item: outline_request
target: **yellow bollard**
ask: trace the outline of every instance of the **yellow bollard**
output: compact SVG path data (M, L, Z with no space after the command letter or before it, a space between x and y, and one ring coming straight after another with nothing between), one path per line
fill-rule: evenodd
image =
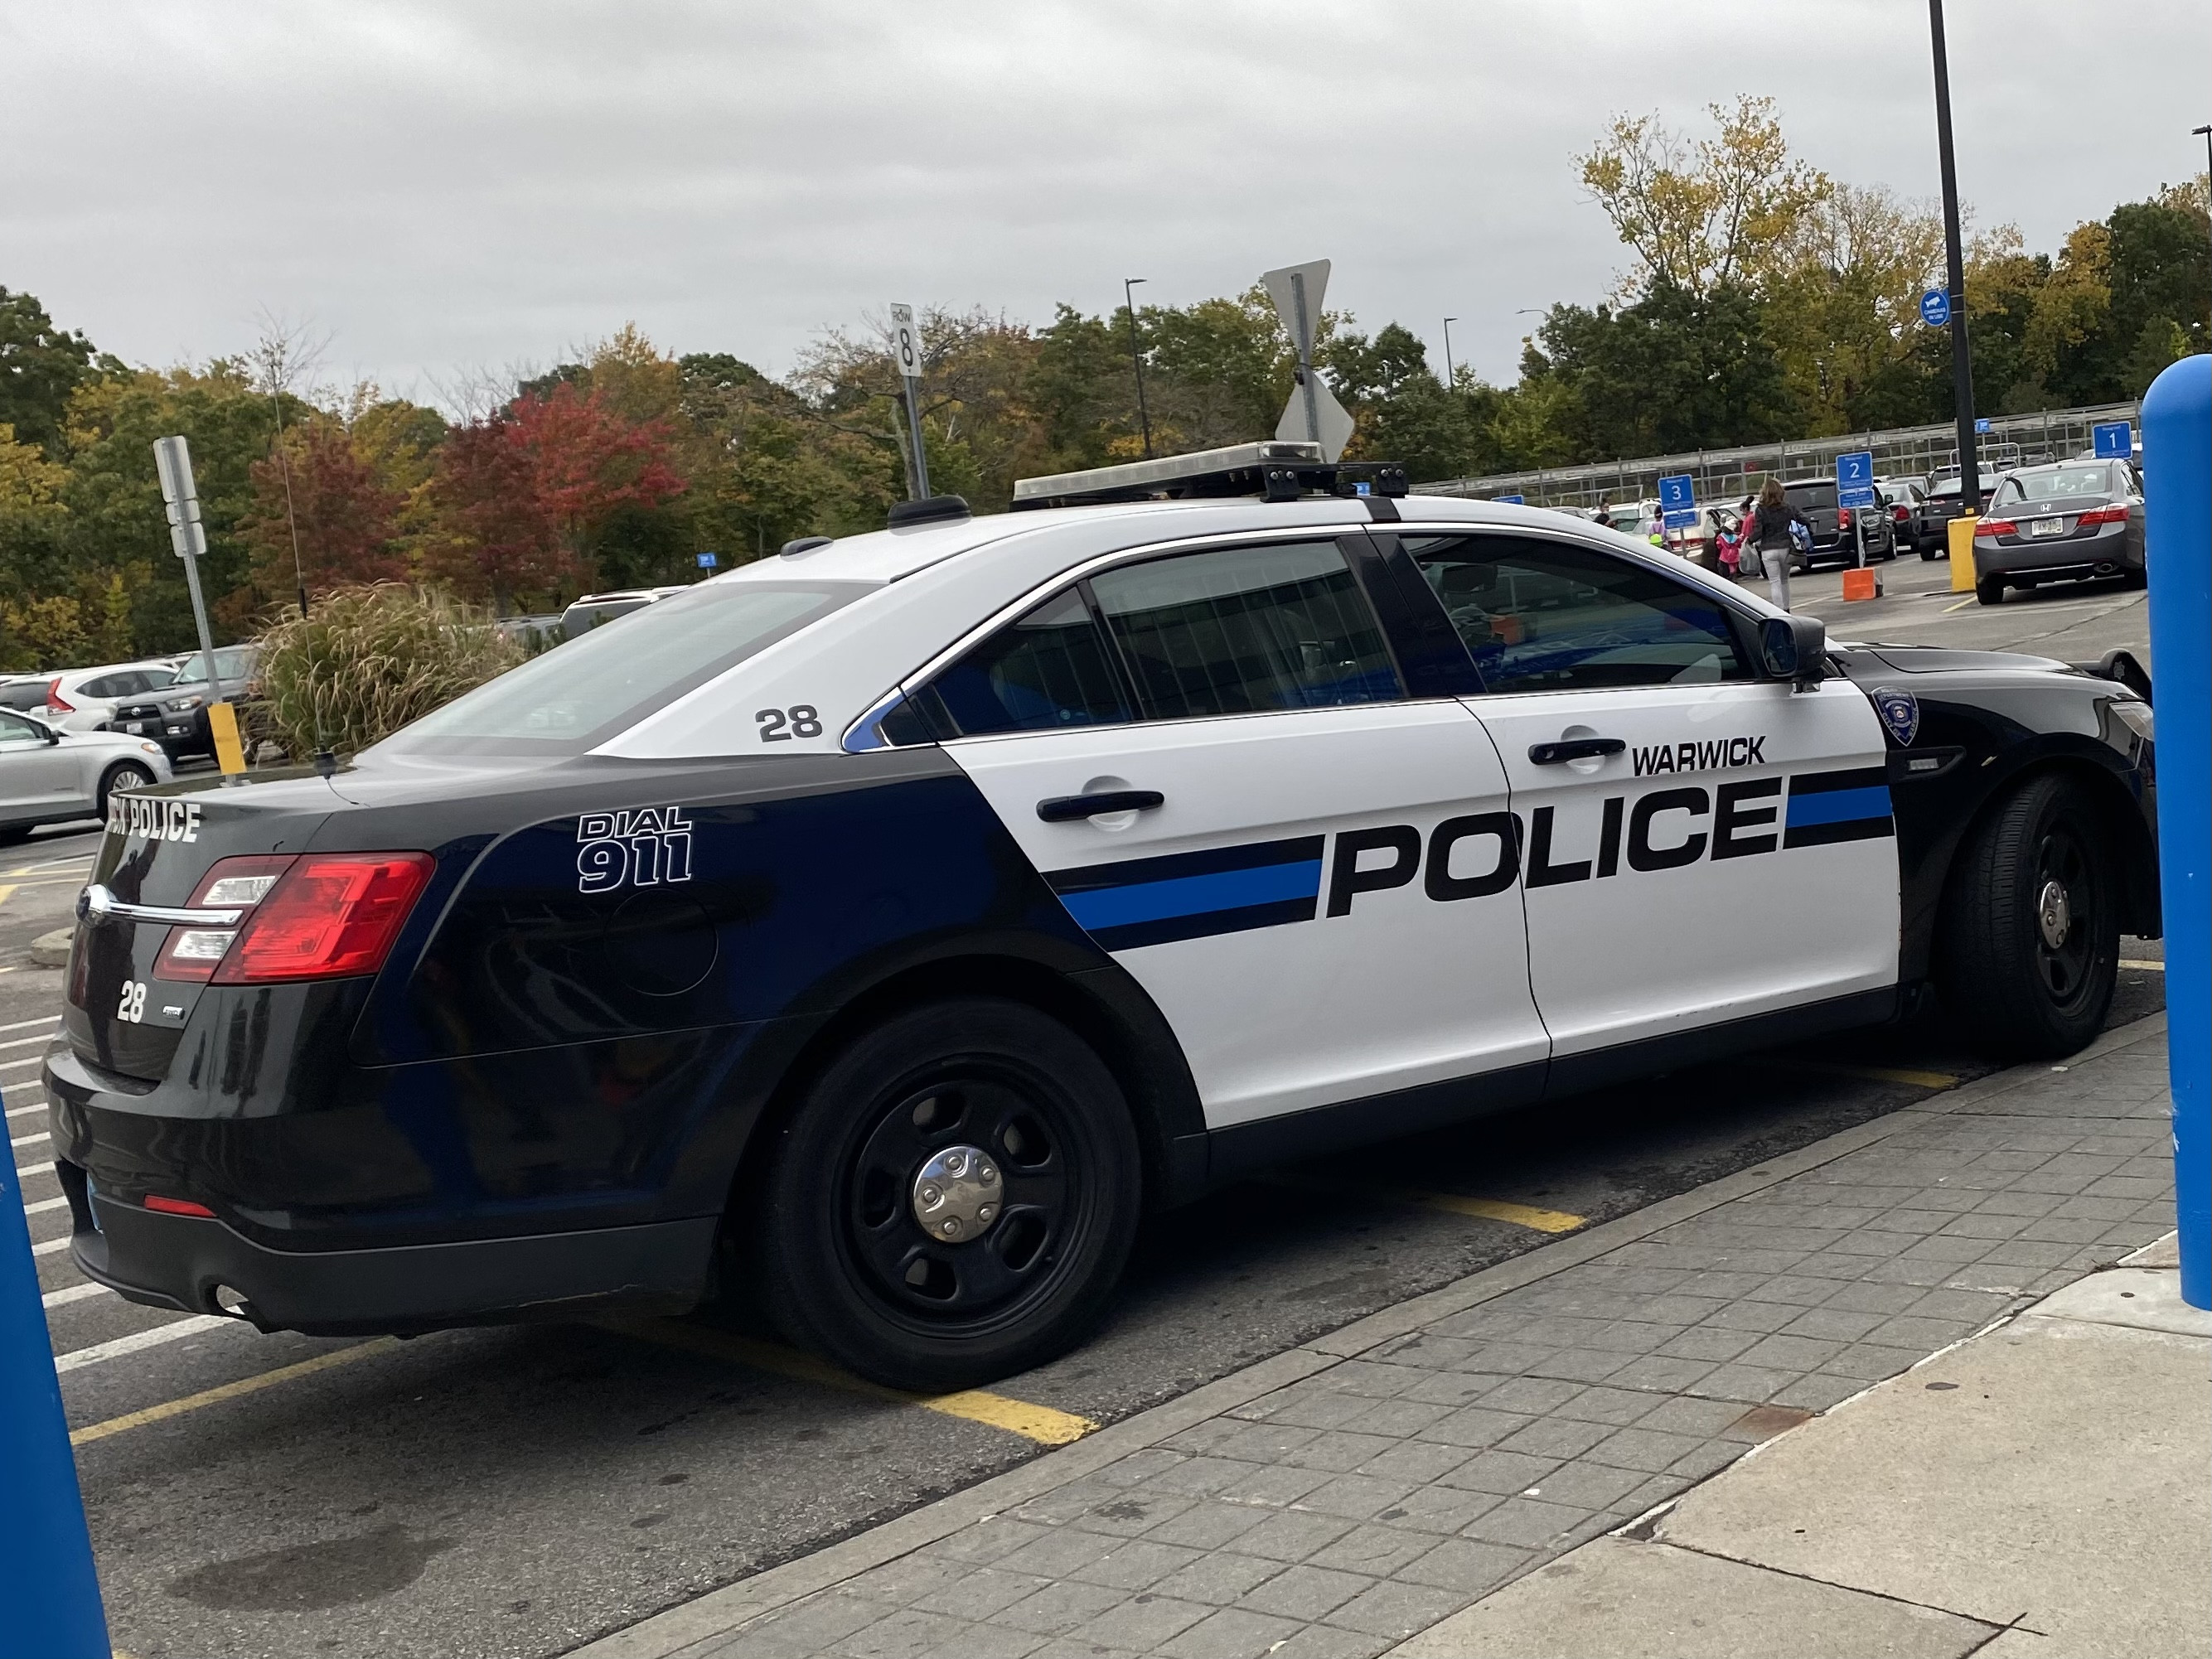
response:
M1972 592L1977 585L1977 573L1973 553L1973 532L1977 520L1974 515L1962 515L1949 521L1946 527L1950 565L1950 589L1955 592Z
M240 776L246 771L246 763L234 708L228 702L217 702L209 706L207 712L219 768L226 778Z

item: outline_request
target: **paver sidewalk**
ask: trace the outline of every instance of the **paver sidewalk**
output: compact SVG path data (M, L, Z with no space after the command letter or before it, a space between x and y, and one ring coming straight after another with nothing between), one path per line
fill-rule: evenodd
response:
M2018 1067L1569 1238L1350 1326L939 1503L591 1644L588 1659L834 1655L844 1659L1161 1654L1176 1659L1377 1655L1711 1477L1754 1447L2162 1235L2172 1225L2163 1015L2109 1035L2067 1067Z
M1740 1462L1666 1510L1580 1547L1391 1651L1403 1659L1734 1659L1784 1653L1817 1659L1898 1655L1900 1659L2196 1659L2212 1625L2212 1314L2181 1304L2172 1238L2113 1269L2091 1275Z

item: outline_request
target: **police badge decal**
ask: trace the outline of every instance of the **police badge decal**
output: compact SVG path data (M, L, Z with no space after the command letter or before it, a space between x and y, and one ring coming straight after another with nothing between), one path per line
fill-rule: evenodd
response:
M1911 745L1917 735L1919 723L1919 711L1917 698L1912 693L1892 688L1877 688L1871 696L1880 717L1893 739L1901 747Z

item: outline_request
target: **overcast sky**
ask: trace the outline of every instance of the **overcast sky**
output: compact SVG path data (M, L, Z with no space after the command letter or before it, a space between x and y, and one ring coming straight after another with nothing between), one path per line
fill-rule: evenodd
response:
M1371 330L1395 318L1422 334L1442 369L1441 318L1455 313L1454 352L1492 380L1511 380L1528 307L1602 298L1626 258L1571 162L1613 113L1651 111L1701 127L1703 106L1746 89L1774 93L1796 150L1838 178L1932 198L1937 187L1926 8L1917 1L1368 0L1135 0L863 5L846 0L657 3L0 0L0 285L38 293L57 319L136 362L201 360L250 344L263 310L312 320L330 337L325 373L429 398L465 371L547 364L632 319L670 350L726 349L780 374L813 334L900 299L1047 321L1057 300L1097 313L1120 302L1121 276L1148 276L1146 299L1176 303L1242 289L1267 266L1323 256L1335 262L1328 299ZM2100 9L2064 0L1953 0L1949 22L1961 190L1985 222L2016 222L2033 248L2204 164L2190 127L2212 119L2212 3L2155 0Z

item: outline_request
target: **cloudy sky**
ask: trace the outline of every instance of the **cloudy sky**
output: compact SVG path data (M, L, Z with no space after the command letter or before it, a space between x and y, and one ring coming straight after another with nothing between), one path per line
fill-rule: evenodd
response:
M1917 0L957 0L927 6L820 0L529 1L0 0L0 285L37 292L57 318L134 362L198 360L249 344L264 311L309 320L329 337L325 373L433 399L466 373L548 363L631 319L672 350L726 349L780 374L813 334L902 299L1046 321L1056 300L1103 311L1134 275L1164 303L1239 289L1267 266L1322 256L1335 261L1328 299L1372 328L1396 318L1425 336L1441 368L1441 318L1455 313L1454 350L1490 378L1510 380L1528 307L1602 297L1625 258L1571 163L1613 113L1657 109L1684 125L1741 89L1775 94L1796 149L1838 177L1927 198L1937 191L1926 9ZM2064 0L1952 0L1949 27L1962 190L1984 222L2016 222L2033 247L2203 165L2190 127L2211 119L2212 4L2169 0L2095 9Z

